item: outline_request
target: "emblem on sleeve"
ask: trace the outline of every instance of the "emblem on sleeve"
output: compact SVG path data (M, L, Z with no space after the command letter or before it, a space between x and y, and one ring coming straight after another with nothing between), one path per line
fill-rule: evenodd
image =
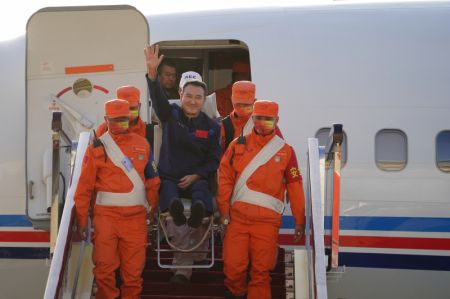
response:
M291 178L293 179L297 177L299 177L299 170L295 167L294 167L290 168L290 170Z

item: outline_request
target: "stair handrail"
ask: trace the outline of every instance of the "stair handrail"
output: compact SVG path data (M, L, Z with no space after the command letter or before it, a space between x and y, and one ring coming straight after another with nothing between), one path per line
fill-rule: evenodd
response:
M314 283L313 286L314 290L310 290L310 297L318 299L327 299L326 269L325 260L324 229L324 218L322 206L322 196L320 170L320 158L319 147L317 138L308 138L308 188L309 200L311 208L311 219L313 239L314 254L312 258L313 268L313 277L310 277L310 282L312 278Z
M44 295L44 299L55 299L60 297L60 292L64 276L73 234L73 230L75 218L74 199L75 192L78 185L79 178L81 173L82 162L90 140L90 132L82 132L79 137L76 154L70 186L67 193L63 212L56 242L54 253L52 259Z
M326 147L326 160L325 164L327 170L332 170L333 172L331 176L326 178L331 178L331 182L326 182L327 185L331 183L332 191L329 198L327 195L327 199L331 200L331 240L330 251L327 270L336 269L338 268L339 244L339 231L340 209L340 184L341 162L341 155L343 139L344 137L342 124L333 124L329 135ZM326 191L331 189L325 188Z

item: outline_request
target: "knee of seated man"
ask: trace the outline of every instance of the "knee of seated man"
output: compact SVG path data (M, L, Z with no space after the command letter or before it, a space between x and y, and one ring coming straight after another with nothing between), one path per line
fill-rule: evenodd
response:
M195 189L205 189L209 191L209 184L207 180L203 178L200 178L200 179L196 181L192 184L192 188Z

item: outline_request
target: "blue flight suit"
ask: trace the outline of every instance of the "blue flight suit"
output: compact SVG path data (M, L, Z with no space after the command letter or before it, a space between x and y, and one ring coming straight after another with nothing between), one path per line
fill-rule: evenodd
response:
M173 199L184 197L190 198L193 204L197 201L202 201L207 211L211 213L213 209L211 193L208 178L217 171L219 165L221 152L220 143L220 126L202 111L197 117L189 119L177 104L170 104L157 78L153 81L146 76L152 105L162 125L163 133L158 166L158 170L161 181L160 192L160 211L167 210ZM197 173L201 178L184 190L177 186L181 177Z

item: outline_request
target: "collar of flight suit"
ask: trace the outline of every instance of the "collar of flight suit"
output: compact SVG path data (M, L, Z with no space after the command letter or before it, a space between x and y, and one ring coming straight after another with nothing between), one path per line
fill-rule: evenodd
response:
M263 147L266 144L275 136L276 132L276 130L272 130L274 131L270 134L264 136L257 133L256 132L254 128L251 135L254 135L255 144L259 147Z
M181 110L181 117L182 121L188 124L193 125L196 129L201 122L203 118L202 111L200 111L199 115L196 117L191 118L187 117L181 107L180 106Z

